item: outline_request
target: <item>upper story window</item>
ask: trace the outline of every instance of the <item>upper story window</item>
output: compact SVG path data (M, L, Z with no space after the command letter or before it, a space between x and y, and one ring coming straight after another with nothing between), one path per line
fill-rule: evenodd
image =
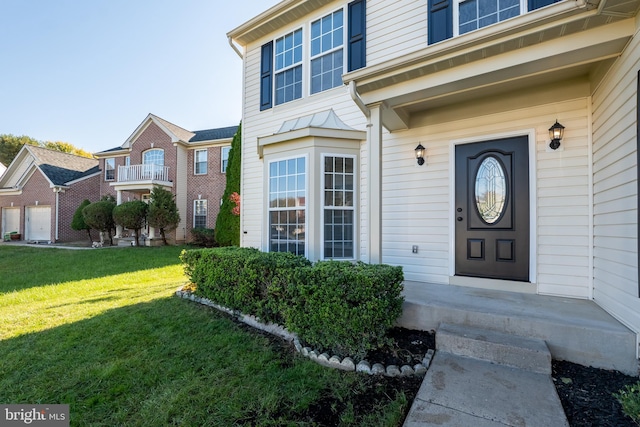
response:
M202 175L207 173L207 149L200 150L195 150L194 155L194 175Z
M225 146L221 148L221 173L226 173L226 172L228 165L229 155L231 148L231 146Z
M146 151L143 155L143 164L152 164L160 166L164 166L164 150L160 149L153 149Z
M115 158L105 158L105 180L107 181L111 181L115 179Z
M270 109L274 104L278 105L303 97L303 87L310 95L342 85L342 76L345 66L349 72L364 67L366 63L366 46L365 42L366 18L365 0L355 0L347 5L345 18L345 10L341 9L318 19L314 19L305 29L301 28L265 44L261 48L260 87L260 110ZM305 86L303 79L303 66L309 67L310 73L304 79L310 79ZM304 46L309 49L306 53L302 52Z
M343 10L339 10L311 23L311 88L310 92L313 94L342 85L342 79L344 58L343 51L344 35Z
M429 0L429 13L428 32L429 44L431 44L478 29L518 16L523 13L530 11L555 3L561 0Z
M276 105L291 101L302 97L302 29L299 29L275 40L275 101Z

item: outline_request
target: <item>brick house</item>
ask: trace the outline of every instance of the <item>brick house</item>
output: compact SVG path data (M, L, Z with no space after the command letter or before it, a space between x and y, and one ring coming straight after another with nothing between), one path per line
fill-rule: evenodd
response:
M154 186L158 185L172 192L175 196L181 219L177 229L166 237L177 243L191 240L190 230L197 227L214 228L226 183L226 168L231 142L238 127L234 126L191 132L150 113L121 146L94 154L99 160L101 172L99 188L101 197L111 193L116 199L118 204L132 200L148 200L150 193ZM160 235L151 226L144 230L146 244L150 245L155 240L160 240ZM126 231L117 229L116 237L125 237Z
M100 173L97 160L73 155L25 144L0 179L0 202L2 234L13 232L18 232L23 240L35 242L49 242L83 240L87 238L86 232L71 229L71 222L76 209L85 198L94 201L99 200Z

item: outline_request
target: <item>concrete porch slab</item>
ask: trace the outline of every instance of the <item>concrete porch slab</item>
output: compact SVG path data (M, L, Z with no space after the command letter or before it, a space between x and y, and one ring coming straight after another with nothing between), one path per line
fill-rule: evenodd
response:
M603 369L614 369L629 375L638 375L638 361L636 357L636 335L597 305L593 301L456 286L406 281L404 291L405 300L399 325L410 329L425 330L436 330L442 322L456 325L487 329L503 333L545 340L553 358Z

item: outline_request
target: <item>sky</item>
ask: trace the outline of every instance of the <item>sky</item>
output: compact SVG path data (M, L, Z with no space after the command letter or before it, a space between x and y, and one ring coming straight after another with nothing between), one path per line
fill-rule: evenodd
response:
M41 141L64 141L90 152L97 152L122 145L150 112L190 131L237 125L241 121L242 61L228 43L226 33L276 4L279 0L58 0L0 0L0 134L25 135Z

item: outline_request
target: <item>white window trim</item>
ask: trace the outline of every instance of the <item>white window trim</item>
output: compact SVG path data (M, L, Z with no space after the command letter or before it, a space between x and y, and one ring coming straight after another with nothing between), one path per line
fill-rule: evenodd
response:
M229 145L227 146L223 146L221 147L220 166L220 172L224 174L228 168L228 164L229 153L231 150L231 146ZM226 155L227 161L227 166L225 169L224 166L224 160L225 158L224 153L225 149L227 152L227 157Z
M162 165L156 165L159 166L164 166L165 164L165 150L161 148L151 148L142 152L142 163L145 164L150 164L152 163L147 163L145 162L145 158L148 153L155 152L162 152Z
M105 158L105 173L104 177L105 181L114 181L116 178L116 163L115 158L111 157L113 158ZM112 170L113 172L113 178L108 178L107 176L107 172ZM113 163L113 167L112 168L108 168L108 162L112 162Z
M264 200L266 216L265 217L266 246L264 252L271 252L270 219L270 214L272 210L269 205L269 191L270 169L272 163L294 159L303 158L305 163L305 204L304 208L305 212L305 220L304 224L305 230L305 235L308 236L310 232L309 225L309 217L311 212L309 204L309 188L310 184L309 165L309 153L299 153L291 156L273 158L268 161L265 169L266 179L266 188ZM304 252L303 256L308 257L309 255L309 239L305 237L304 248Z
M273 39L273 62L272 67L273 71L272 78L272 95L273 105L276 106L284 105L305 98L305 63L308 63L306 46L308 29L307 26L303 25L286 32ZM299 66L301 67L302 78L301 85L302 83L301 97L286 101L279 104L276 101L276 84L277 76ZM302 34L301 49L302 49L301 60L279 69L277 69L276 59L277 55L277 40L296 33L296 32L300 30Z
M454 0L452 7L453 7L452 15L453 17L453 37L457 37L460 36L459 27L459 10L460 4L469 0ZM520 12L518 16L528 13L528 4L527 0L519 0L520 8ZM489 27L514 18L516 18L512 17L502 21L497 21L496 23L481 27L463 34L467 34L472 33L481 29Z
M193 217L192 228L196 228L196 216L203 216L201 215L196 215L197 210L196 205L200 202L204 202L206 211L204 216L205 218L205 227L203 228L207 228L208 205L207 199L195 199L193 205Z
M198 149L194 150L194 155L193 160L194 158L193 171L194 175L206 175L208 171L208 151L205 147L205 149ZM200 152L204 152L206 157L205 161L203 162L198 162L198 153ZM199 172L197 171L197 167L198 163L205 163L204 170L204 172Z
M321 187L321 196L320 229L320 240L321 244L320 251L320 259L323 260L333 259L337 260L352 261L358 259L358 243L357 222L357 207L359 200L358 187L358 157L355 155L340 153L332 153L326 152L321 154L321 173L320 177ZM342 210L353 210L353 256L350 258L326 258L324 255L325 231L325 221L324 212L325 208L332 208L325 205L324 191L325 191L325 157L334 157L349 158L353 159L354 165L353 179L354 183L353 198L353 206L349 207L345 206L341 207Z

